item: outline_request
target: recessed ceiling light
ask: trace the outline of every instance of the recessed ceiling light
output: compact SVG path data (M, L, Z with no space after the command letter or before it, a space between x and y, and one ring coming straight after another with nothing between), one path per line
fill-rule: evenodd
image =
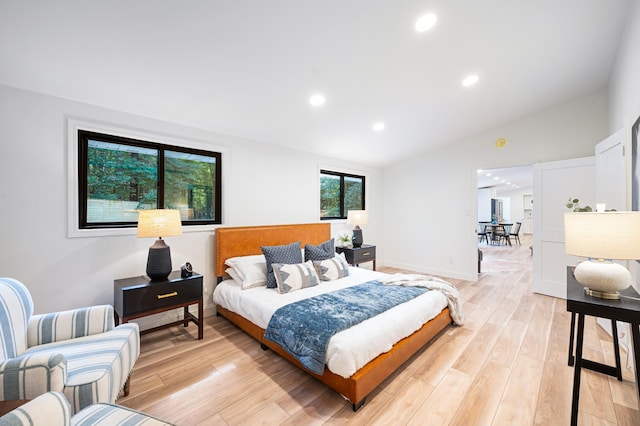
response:
M323 95L319 94L312 95L309 101L311 105L315 106L319 106L324 104L325 102L325 98Z
M482 169L478 169L477 172L477 173L481 173L484 171Z
M384 123L380 122L379 122L375 124L374 123L373 127L372 127L374 131L382 131L385 127Z
M471 86L477 83L479 79L480 78L476 75L469 75L462 81L462 85L466 87Z
M435 24L437 20L437 19L436 15L432 14L427 14L418 19L418 20L415 25L415 30L419 32L424 32L432 28Z

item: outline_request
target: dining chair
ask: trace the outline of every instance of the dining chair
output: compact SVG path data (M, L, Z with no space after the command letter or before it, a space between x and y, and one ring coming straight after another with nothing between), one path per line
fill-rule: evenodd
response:
M520 245L521 243L519 237L520 228L522 223L520 222L516 222L516 223L512 228L510 234L509 232L509 236L514 238L516 242Z
M486 225L487 227L487 222L479 222L478 225L478 229L477 233L479 242L485 241L488 245L489 241Z
M498 244L501 244L504 239L505 245L511 246L512 244L511 245L510 235L513 224L509 223L503 223L496 231L496 237Z

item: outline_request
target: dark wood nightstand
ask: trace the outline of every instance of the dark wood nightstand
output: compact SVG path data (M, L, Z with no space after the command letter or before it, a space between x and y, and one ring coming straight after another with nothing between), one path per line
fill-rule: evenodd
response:
M147 333L172 326L182 324L187 327L190 321L198 326L198 339L203 339L203 276L195 273L190 277L182 278L180 271L173 271L166 280L151 281L147 276L141 276L114 280L114 305L116 325L138 318L182 307L184 308L184 319L142 331L141 335ZM198 304L198 318L191 314L188 309L192 304Z
M376 270L376 245L371 245L363 244L360 248L346 247L336 247L336 252L340 253L344 253L346 259L348 263L354 266L359 266L360 263L371 261L373 262L373 270Z
M620 291L622 298L618 300L607 300L585 295L584 286L577 282L574 276L572 267L567 267L567 311L572 313L569 354L569 365L574 365L574 376L571 421L571 425L577 425L578 416L581 370L585 368L615 377L622 381L617 333L616 321L626 322L630 324L634 357L636 380L636 389L640 398L640 373L638 369L640 365L640 297L633 287ZM611 366L583 358L584 323L587 315L612 320L614 348L616 365ZM574 331L577 331L575 350L575 357L573 356L574 346ZM575 328L575 318L577 314L577 330Z

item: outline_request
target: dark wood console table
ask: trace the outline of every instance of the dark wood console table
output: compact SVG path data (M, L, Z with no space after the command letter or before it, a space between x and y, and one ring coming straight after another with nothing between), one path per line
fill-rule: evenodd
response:
M180 320L142 331L141 335L147 333L176 325L183 324L186 328L190 321L198 326L198 339L203 339L203 276L195 273L190 277L182 278L179 271L173 271L166 280L151 281L147 276L141 276L114 280L114 308L116 325L138 318L178 308L184 307L184 318ZM188 307L194 304L198 304L198 318L190 313Z
M632 336L637 390L640 399L640 361L640 295L631 287L620 292L623 297L619 300L609 300L592 297L584 294L584 286L577 282L573 275L573 267L567 267L567 311L572 312L572 327L570 337L569 365L574 364L574 376L571 418L571 425L577 425L580 385L581 368L586 368L616 377L622 381L616 321L627 322L630 326ZM616 360L615 367L582 358L584 331L584 321L586 315L608 319L612 320ZM577 325L576 347L575 361L573 357L573 340L575 328L575 317L576 313L578 318Z

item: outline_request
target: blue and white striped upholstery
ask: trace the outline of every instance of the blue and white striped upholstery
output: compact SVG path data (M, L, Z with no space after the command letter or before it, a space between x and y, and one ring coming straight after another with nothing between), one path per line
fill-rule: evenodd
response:
M17 281L9 278L0 278L0 324L3 353L16 355L0 361L0 399L31 399L47 391L62 391L70 402L74 413L92 404L99 402L114 403L126 381L139 355L139 332L137 324L129 323L114 327L113 307L105 305L42 315L30 315L33 311L32 302L26 287Z
M63 394L56 392L48 392L10 412L0 418L0 426L48 426L52 425L61 426L112 426L116 425L137 426L172 426L171 424L126 407L110 404L100 403L94 404L71 416L71 407Z
M28 353L3 361L0 365L0 400L23 399L32 399L43 393L53 390L63 392L67 378L67 362L63 354L51 352Z
M71 426L71 407L64 395L58 392L48 392L0 417L0 426L27 426L44 425Z
M0 278L0 321L0 360L4 360L16 357L27 349L27 326L29 319L33 313L33 302L27 289L19 281L9 278Z
M114 316L113 307L109 305L100 305L87 308L83 308L55 313L36 315L32 316L28 323L28 329L27 338L29 347L54 342L107 332L114 328Z
M111 426L115 425L138 426L172 426L171 424L145 414L126 407L112 404L98 403L84 409L71 419L72 426Z

